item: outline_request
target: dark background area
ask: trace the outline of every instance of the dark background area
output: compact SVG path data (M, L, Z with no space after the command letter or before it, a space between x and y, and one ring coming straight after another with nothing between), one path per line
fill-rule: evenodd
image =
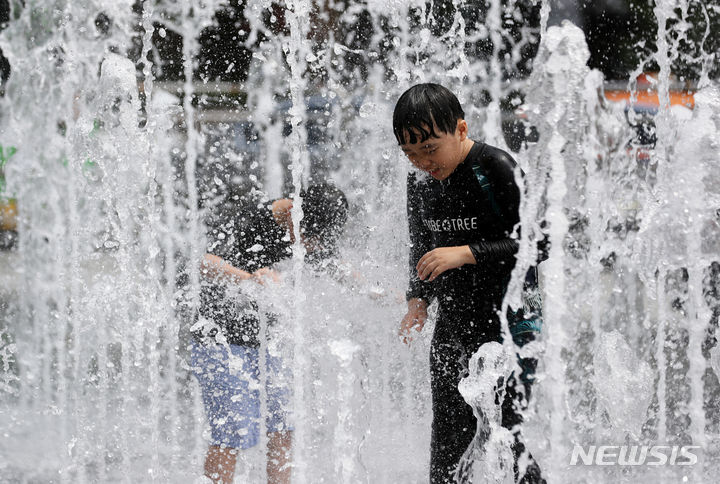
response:
M627 79L629 74L645 61L657 50L656 42L658 25L654 13L654 2L643 0L605 0L601 1L581 0L580 10L583 27L591 54L589 66L601 70L607 79ZM677 55L672 61L672 71L678 81L687 81L698 80L702 71L703 53L717 53L720 49L720 0L705 0L692 2L687 13L685 35L681 37L675 29L669 39L678 44ZM720 77L720 65L716 58L708 71L711 78ZM660 67L652 60L645 65L643 70L647 72L657 71ZM671 21L669 27L675 26L678 21Z
M10 68L8 60L3 56L2 49L0 49L0 94L2 94L2 87L7 80L9 76L10 72ZM4 29L5 25L9 20L9 0L0 0L0 30Z
M553 0L553 15L556 23L562 18L568 18L584 29L591 54L589 65L602 71L608 80L625 80L629 73L645 62L643 71L656 71L658 67L651 58L656 46L657 25L652 3L647 0ZM286 31L282 6L276 5L265 16L265 32L260 32L256 38L249 40L249 26L244 14L246 0L232 0L226 7L216 13L214 26L204 30L199 38L200 50L197 60L196 78L211 81L244 82L253 50L267 35L275 35ZM703 68L703 52L720 52L720 0L708 0L704 2L693 2L688 12L687 28L682 38L675 32L670 39L678 45L678 54L673 60L673 72L679 81L697 80ZM353 49L361 49L369 44L374 28L381 28L390 36L387 24L374 27L367 12L356 15L351 23L340 21L342 11L358 2L337 0L332 7L316 7L310 21L313 41L321 49L332 31L336 40ZM161 23L156 23L153 37L154 51L152 58L156 79L160 81L183 80L182 37ZM539 6L533 0L517 0L512 3L514 10L504 9L504 27L516 41L523 25L537 26L539 22ZM484 0L469 0L462 7L467 20L466 33L471 37L484 22L491 2ZM431 28L435 35L443 34L450 26L455 12L451 0L436 0L433 4ZM502 65L505 78L522 77L528 75L539 39L524 47L519 63ZM493 53L493 44L488 38L467 43L466 54L471 58L484 59ZM344 66L350 73L357 69L364 75L362 56L350 53L344 57ZM0 0L0 29L9 21L9 0ZM10 75L10 66L0 50L0 76L3 83ZM719 62L715 59L709 70L711 79L720 76ZM95 22L99 31L113 20L99 17ZM139 46L134 46L129 54L139 62ZM135 10L139 17L142 13L142 2L138 0ZM310 73L322 79L322 72ZM519 15L523 23L516 22Z

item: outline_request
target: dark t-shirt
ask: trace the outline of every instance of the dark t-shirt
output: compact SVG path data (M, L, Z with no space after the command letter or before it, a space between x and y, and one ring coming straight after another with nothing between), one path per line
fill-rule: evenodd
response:
M230 207L218 211L208 222L208 242L207 253L215 255L236 267L251 273L261 268L268 267L292 255L291 244L288 232L276 223L271 210L272 202L264 202L256 205L234 210ZM205 318L217 324L229 343L254 347L259 347L259 335L260 317L255 303L251 301L238 304L237 298L227 297L224 285L205 281L202 288L200 314ZM195 335L199 337L214 337L218 329L209 328Z
M456 320L485 320L499 308L510 280L515 263L516 241L512 236L519 221L520 190L514 178L515 162L509 153L477 141L463 161L446 180L437 180L424 174L410 173L408 177L408 214L411 246L410 257L410 282L407 297L423 299L430 302L437 297L441 313ZM423 255L434 248L469 245L480 250L474 252L478 263L447 271L432 282L423 282L417 277L416 264ZM533 290L537 287L534 268L528 276L528 289ZM520 320L525 319L522 314L517 314ZM497 326L497 318L491 318Z

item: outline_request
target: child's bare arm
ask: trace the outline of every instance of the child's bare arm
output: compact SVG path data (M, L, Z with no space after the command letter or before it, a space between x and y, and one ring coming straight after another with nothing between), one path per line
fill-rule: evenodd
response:
M252 274L236 267L216 255L206 253L201 263L201 276L207 280L222 281L235 283L252 278Z
M245 271L234 266L218 256L206 253L201 264L201 273L204 278L208 280L236 283L251 279L259 284L263 285L267 282L280 282L280 274L274 270L267 267L259 269L252 273Z

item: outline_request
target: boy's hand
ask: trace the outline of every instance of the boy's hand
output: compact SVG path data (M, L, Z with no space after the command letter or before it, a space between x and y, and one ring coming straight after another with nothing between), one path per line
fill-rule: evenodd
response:
M279 273L269 268L262 268L252 273L252 279L260 285L264 285L269 282L273 283L277 283L281 282L281 278Z
M402 340L405 344L409 344L412 340L411 330L414 328L418 332L422 331L427 317L427 302L421 299L410 299L408 302L408 311L402 320L399 334Z
M440 247L426 253L418 262L416 269L418 272L418 277L423 280L433 281L441 274L447 270L457 268L465 264L476 264L475 259L468 245L463 246L447 247Z

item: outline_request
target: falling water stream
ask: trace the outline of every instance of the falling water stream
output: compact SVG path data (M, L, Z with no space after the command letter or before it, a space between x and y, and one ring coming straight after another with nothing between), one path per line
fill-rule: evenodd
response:
M528 446L549 482L709 482L720 455L720 354L715 339L720 303L720 162L720 91L704 70L692 108L670 104L671 63L679 47L665 39L687 14L691 1L656 1L659 110L654 120L659 141L653 150L631 145L633 109L605 100L603 75L586 66L589 53L582 30L569 23L548 26L551 2L489 1L486 15L458 0L446 11L422 0L366 0L318 17L310 0L247 0L248 46L255 42L247 80L239 85L247 100L212 112L213 80L193 78L201 31L211 25L223 1L145 1L102 1L29 0L11 3L10 23L0 34L0 45L12 68L0 105L0 147L15 149L4 165L5 195L18 200L17 245L0 253L0 482L193 482L200 478L209 435L196 382L189 369L190 330L201 284L198 262L204 250L204 217L231 185L265 199L292 196L295 230L303 215L300 189L312 181L331 180L347 193L351 211L336 267L326 273L305 265L304 246L295 243L292 258L276 266L282 282L265 288L242 282L237 298L256 297L262 311L278 315L267 350L284 355L293 375L293 483L402 483L427 482L431 417L428 360L434 318L409 347L399 342L397 332L405 307L407 240L404 192L408 166L389 128L394 101L416 82L440 82L455 91L465 108L472 138L510 149L502 130L508 116L501 103L515 92L526 93L512 102L539 134L514 153L525 175L520 251L505 305L518 305L523 275L534 259L544 220L551 243L550 258L540 266L544 305L544 337L522 351L541 360L524 430ZM467 401L490 420L482 445L469 454L477 482L513 482L507 471L508 434L495 423L491 383L512 370L515 349L509 339L481 348L460 388ZM698 463L683 467L674 457L661 465L570 465L574 450L602 446L697 446ZM155 80L153 35L183 34L184 81L176 85ZM239 456L235 482L264 482L264 440ZM536 10L538 25L524 23L522 4ZM314 22L327 21L323 40ZM492 363L477 371L479 355ZM350 35L367 24L371 33ZM520 73L523 59L532 75Z

